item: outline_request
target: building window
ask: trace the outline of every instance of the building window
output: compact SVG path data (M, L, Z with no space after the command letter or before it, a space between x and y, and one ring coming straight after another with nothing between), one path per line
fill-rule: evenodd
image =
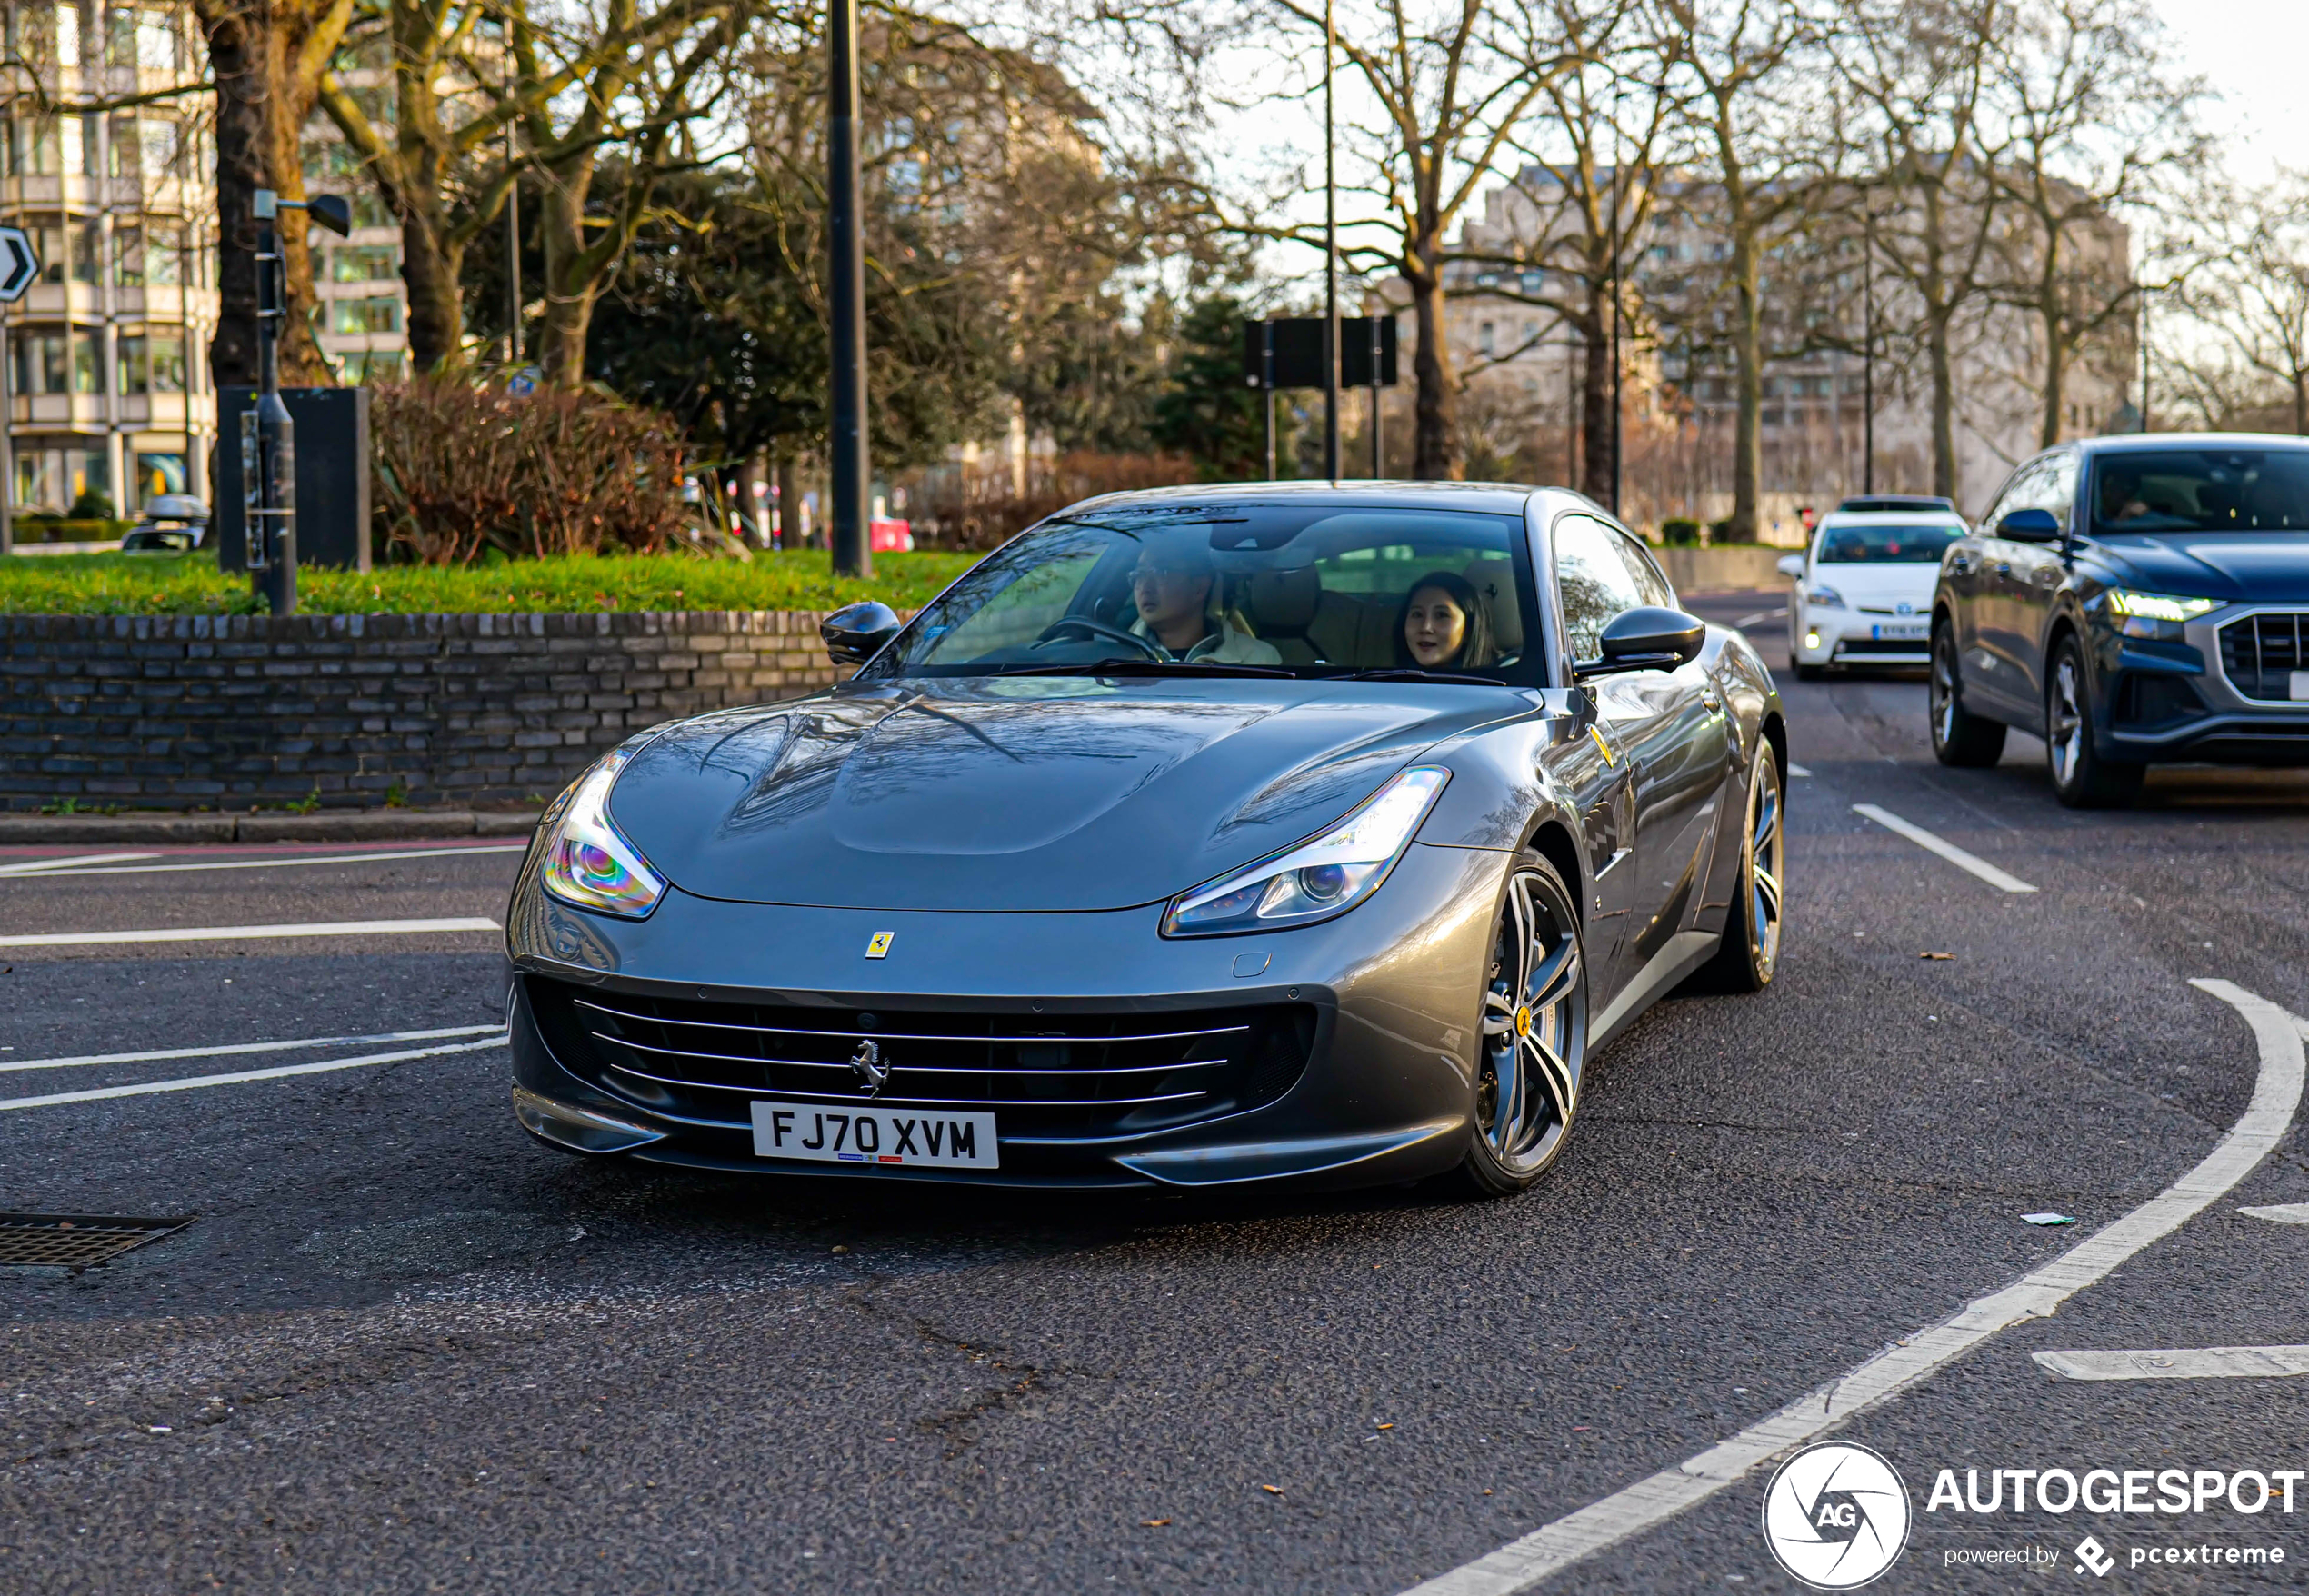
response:
M92 331L75 330L71 335L73 364L72 384L75 394L94 394L104 393L101 334Z
M119 338L118 379L122 394L181 393L185 389L185 342L181 331L157 330Z
M15 392L29 394L68 393L68 360L66 338L62 334L19 333L14 337L13 384Z
M137 15L133 10L115 9L106 14L105 44L105 64L114 66L134 66L136 63L136 35Z
M145 253L144 236L140 229L130 225L117 226L114 234L115 262L114 282L117 287L143 287L145 281Z
M383 381L397 380L405 374L406 357L403 351L358 351L346 354L340 360L344 379L349 384L359 385Z
M146 284L179 284L184 278L183 231L176 223L148 222L144 230L144 279Z
M49 284L61 284L66 280L68 264L67 235L59 216L50 215L27 217L24 224L34 246L39 264L39 281Z
M70 276L74 281L94 285L101 281L105 249L103 226L100 221L91 220L76 228L73 243Z
M337 283L350 283L395 280L399 274L398 247L392 244L338 246L331 254L331 277Z
M398 222L381 195L375 192L374 185L364 184L353 201L353 225L361 228L380 228L398 225Z
M1494 324L1486 320L1479 324L1478 333L1478 341L1480 352L1487 357L1494 354Z
M146 70L166 73L181 71L184 65L183 38L171 14L165 10L146 10L137 14L136 31L136 64Z
M58 5L55 9L56 46L55 58L60 65L78 65L81 60L81 16L77 5Z
M332 301L331 329L333 334L344 335L393 334L402 331L402 314L400 301L393 296L340 300Z
M185 459L182 454L164 453L138 453L135 456L135 508L140 509L153 498L161 494L184 494L190 491Z

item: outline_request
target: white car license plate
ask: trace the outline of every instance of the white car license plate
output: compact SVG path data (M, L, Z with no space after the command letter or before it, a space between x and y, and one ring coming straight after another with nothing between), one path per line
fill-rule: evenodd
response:
M2309 701L2309 671L2294 671L2289 673L2289 700L2295 702Z
M756 1101L750 1104L755 1152L760 1157L888 1166L985 1169L1000 1167L995 1115L982 1112L950 1112Z
M1872 639L1883 641L1924 640L1927 634L1927 623L1920 621L1874 624L1871 629Z

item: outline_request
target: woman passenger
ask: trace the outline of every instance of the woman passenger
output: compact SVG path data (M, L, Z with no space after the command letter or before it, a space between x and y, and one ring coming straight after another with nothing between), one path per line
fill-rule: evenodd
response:
M1460 576L1448 573L1432 573L1419 579L1405 598L1396 626L1398 665L1436 671L1484 669L1494 665L1497 657L1488 611L1471 584Z

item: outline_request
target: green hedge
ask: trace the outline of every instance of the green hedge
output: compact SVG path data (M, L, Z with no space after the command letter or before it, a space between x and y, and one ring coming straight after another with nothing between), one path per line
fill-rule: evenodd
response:
M52 515L27 515L16 517L13 534L17 544L67 543L117 541L137 524L133 520L59 518Z
M945 551L876 554L872 581L836 580L824 551L758 554L751 562L677 554L620 556L573 555L465 567L388 566L365 574L313 569L299 572L299 610L315 613L577 613L611 610L683 611L825 610L871 597L905 610L918 607L981 556ZM0 560L0 613L135 615L262 613L245 575L222 574L205 555L144 556L106 554L27 556Z

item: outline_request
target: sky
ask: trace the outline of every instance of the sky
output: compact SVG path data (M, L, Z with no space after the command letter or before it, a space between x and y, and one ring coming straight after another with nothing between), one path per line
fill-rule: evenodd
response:
M2191 67L2207 77L2224 98L2208 118L2226 137L2228 163L2234 175L2248 182L2266 181L2279 165L2309 172L2309 99L2303 91L2303 65L2309 61L2309 0L2155 0L2156 6Z

